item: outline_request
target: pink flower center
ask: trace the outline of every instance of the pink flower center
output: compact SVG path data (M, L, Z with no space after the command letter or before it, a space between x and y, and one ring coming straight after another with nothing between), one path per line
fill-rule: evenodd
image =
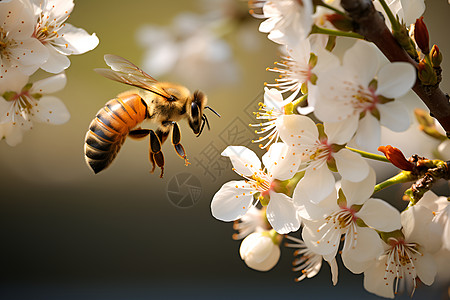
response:
M377 104L380 102L377 95L376 96L375 90L371 87L364 88L363 86L359 85L354 91L354 92L351 98L352 98L351 103L355 111L360 112L371 112L376 109Z
M417 285L416 283L417 273L415 264L417 263L417 258L424 255L418 251L418 245L415 243L407 243L404 239L389 238L388 243L391 247L385 253L387 258L384 281L385 279L386 285L395 284L394 290L396 294L397 292L400 279L407 279L411 280L413 284L413 288L411 296L414 292ZM394 275L394 283L388 281L388 278ZM388 274L392 274L389 276Z

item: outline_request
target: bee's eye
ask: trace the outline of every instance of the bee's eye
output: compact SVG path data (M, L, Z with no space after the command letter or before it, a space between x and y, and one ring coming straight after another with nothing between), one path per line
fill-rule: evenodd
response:
M192 102L191 107L191 113L193 118L198 118L199 116L199 112L198 105L194 102Z

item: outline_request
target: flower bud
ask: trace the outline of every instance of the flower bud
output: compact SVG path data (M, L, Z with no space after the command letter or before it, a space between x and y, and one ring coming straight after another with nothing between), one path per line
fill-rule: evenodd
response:
M418 65L418 75L419 79L423 85L432 85L430 86L437 84L437 76L431 65L422 60Z
M437 45L433 45L433 46L430 52L430 59L433 67L435 68L439 67L443 59L442 54L439 49Z
M440 125L436 127L436 124L435 119L430 116L428 112L422 109L416 108L414 111L415 117L419 124L419 130L423 131L427 135L439 140L443 141L447 140L447 137L445 136L445 132Z
M271 269L275 266L278 261L280 257L280 249L278 244L276 244L269 231L262 232L255 232L247 236L242 242L240 248L240 254L241 258L245 261L246 265L251 268L260 271L267 271Z
M416 48L415 43L411 38L409 35L409 32L405 25L402 25L397 28L393 30L393 35L396 40L401 46L412 58L416 59L418 56Z
M353 28L352 20L341 14L332 14L326 15L326 19L331 23L332 23L335 28L339 30L347 32L347 31L351 31L355 28Z
M423 17L420 17L420 18L416 20L414 31L414 38L418 46L422 51L426 56L429 52L429 36L427 28L423 20Z
M407 161L403 153L397 148L390 146L392 145L389 145L385 146L380 146L377 151L383 152L388 160L394 165L400 169L407 171L412 171L414 166L411 162Z

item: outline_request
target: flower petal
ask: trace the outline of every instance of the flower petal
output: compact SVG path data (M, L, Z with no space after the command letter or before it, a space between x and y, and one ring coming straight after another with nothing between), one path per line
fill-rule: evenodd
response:
M352 273L358 274L363 272L370 267L383 252L383 248L381 240L378 235L376 231L370 228L358 227L357 232L356 240L350 242L356 244L354 248L350 247L343 251L341 256L344 264ZM347 235L346 238L345 243L348 243L347 239Z
M370 198L365 202L360 211L355 214L356 216L360 218L369 226L383 232L390 232L401 228L400 214L397 209L392 206L386 202L379 199Z
M251 150L243 146L229 146L220 154L223 156L229 157L236 172L245 176L250 176L254 174L254 170L258 170L261 169L261 164L260 160L256 154Z
M338 250L340 242L341 237L341 233L339 229L334 229L335 224L327 223L323 223L326 221L319 221L317 222L305 222L302 232L302 238L305 243L310 250L316 253L321 255L326 256L328 261L335 256Z
M342 82L344 77L349 72L342 67L340 67L325 73L319 74L317 84L308 86L308 101L311 97L315 107L315 114L317 118L324 122L339 122L354 118L359 119L359 114L355 114L355 110L351 102L351 96L348 90L345 89L346 86ZM350 124L354 124L353 120Z
M309 198L313 203L319 203L328 196L334 190L335 186L335 179L332 173L328 168L327 164L323 164L323 165L317 168L308 168L305 173L305 176L300 180L303 191Z
M10 123L14 120L12 119L14 115L13 110L13 102L9 101L7 101L2 97L0 97L0 124Z
M376 175L375 171L371 168L369 168L369 172L366 178L359 182L353 182L346 180L341 180L341 188L344 193L346 197L347 203L347 207L356 204L362 204L367 201L372 194L376 183Z
M59 52L56 49L49 45L47 48L49 53L49 57L48 59L41 67L44 71L55 74L61 72L69 67L71 63L69 59L66 55Z
M18 66L19 70L26 75L30 75L34 73L37 69L47 61L48 57L48 51L46 47L40 42L34 38L28 38L30 39L23 40L20 45L13 49L11 49L11 56L14 57L14 61Z
M370 167L366 161L358 154L347 149L341 149L341 150L333 154L339 174L341 175L343 179L348 180L354 182L359 182L364 179L368 176Z
M71 13L74 7L74 5L73 0L55 0L51 1L45 1L47 4L44 8L45 11L53 17L59 17L64 16ZM34 1L37 2L42 2L40 1Z
M8 123L0 125L2 127L3 127L2 133L5 138L6 142L9 146L15 146L21 142L22 142L23 138L23 133L26 131L30 130L32 127L32 122L24 119L20 116L17 116L14 123Z
M401 102L397 101L392 101L394 102L389 102L385 104L379 105L377 107L380 113L380 124L386 127L395 132L402 132L408 129L411 123L407 108Z
M28 3L20 1L14 1L8 4L3 1L0 11L0 20L2 20L2 28L4 33L9 32L6 36L8 38L16 41L24 39L30 38L33 33L35 20L32 14L32 10Z
M350 49L346 51L343 60L343 66L348 70L352 71L352 74L357 74L357 82L361 84L362 86L367 87L374 78L377 73L379 66L378 51L371 43L364 41L358 40Z
M81 54L89 51L95 48L99 44L99 40L95 33L91 35L81 28L78 28L70 24L65 23L63 28L59 31L61 31L60 38L57 38L52 44L62 53L66 55L77 54Z
M299 115L284 115L279 117L277 121L277 127L281 138L289 147L294 146L299 146L299 144L312 144L317 140L318 136L318 130L314 121L310 118L305 116Z
M287 148L286 144L282 143L273 143L270 147L268 151L263 155L261 160L266 168L271 170L273 166L278 163L282 156L284 156L287 149Z
M223 185L221 188L214 196L211 203L211 207L212 215L217 219L227 222L236 220L240 218L245 215L248 210L252 205L253 199L253 193L249 193L253 190L252 189L249 184L244 181L232 181Z
M425 5L425 1L423 0L401 0L399 1L393 1L398 3L399 7L397 13L401 19L403 19L404 23L408 26L415 23L417 18L419 18L424 12L426 7Z
M302 183L300 181L294 191L293 198L294 203L297 207L299 216L304 219L315 221L323 219L328 215L339 208L337 204L337 195L335 189L323 200L320 203L316 204L310 201L307 196L303 191Z
M439 205L441 202L439 197L432 191L426 191L418 203L419 206L424 206L429 209L433 211L438 211L439 209ZM447 202L446 199L445 202ZM441 203L444 204L444 202Z
M395 275L393 273L385 271L385 267L386 257L382 261L378 261L369 268L364 272L364 288L368 291L382 297L394 299L394 289L393 284Z
M270 89L266 87L264 89L265 93L264 94L264 104L268 110L272 110L279 111L281 112L282 108L286 103L283 101L283 97L281 93L278 89L272 88Z
M378 120L368 112L359 122L359 126L355 136L355 140L361 149L367 151L371 152L375 152L380 144L381 132L380 124Z
M383 66L378 73L378 83L376 93L377 95L381 95L388 98L397 98L402 96L408 92L413 86L416 80L416 72L414 68L411 64L404 62L393 62L395 63L390 63Z
M65 105L59 98L52 96L44 96L38 100L38 108L34 110L34 120L40 122L52 124L56 125L60 125L66 123L70 118L70 114Z
M297 172L299 166L301 162L300 159L300 155L296 155L294 150L288 147L283 143L275 143L270 146L269 150L262 158L264 164L270 174L275 178L283 181L292 178Z
M422 245L426 245L428 240L427 236L429 233L427 229L428 225L432 220L434 216L432 211L422 206L416 205L409 208L401 213L401 223L403 227L402 231L403 231L406 240L416 242Z
M13 68L8 70L6 74L4 71L3 73L4 69L0 67L0 95L3 95L5 91L6 92L8 91L21 92L22 88L28 83L29 76L28 76L17 70L17 68ZM0 57L0 65L2 64L2 60Z
M285 234L296 231L299 229L301 223L298 217L297 212L293 204L292 199L285 195L280 193L270 192L270 201L267 207L266 214L268 220L274 230L281 234Z
M416 270L418 276L423 283L429 286L433 284L437 271L437 266L435 261L432 255L426 252L421 256L416 255L417 259L414 262L414 263Z
M43 94L48 94L56 92L62 90L65 86L67 81L67 77L64 73L49 77L45 79L37 81L33 84L30 90L31 95L32 94L36 93Z
M328 138L328 142L330 143L342 145L348 143L353 136L357 129L358 125L359 119L355 117L350 117L343 121L337 122L324 122L324 130Z
M337 284L338 280L338 266L336 260L337 259L332 259L330 263L330 261L326 261L329 263L331 271L332 278L332 282L334 286Z

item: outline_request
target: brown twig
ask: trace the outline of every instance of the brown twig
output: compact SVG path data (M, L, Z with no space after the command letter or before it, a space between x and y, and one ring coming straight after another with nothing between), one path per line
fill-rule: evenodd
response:
M341 0L341 4L349 16L355 22L355 32L361 34L369 41L373 42L391 62L406 62L410 63L417 69L418 63L409 56L406 51L402 49L393 36L390 30L385 24L383 16L375 9L371 0ZM438 84L435 86L423 86L418 79L412 89L423 101L430 111L430 115L437 119L445 130L448 138L450 138L450 104L448 95L443 93Z
M425 192L430 190L434 183L441 179L448 180L450 179L450 161L431 160L421 157L417 155L413 155L407 160L413 165L413 169L410 174L417 179L412 185L411 188L405 191L405 195L411 203L413 206L421 199Z

